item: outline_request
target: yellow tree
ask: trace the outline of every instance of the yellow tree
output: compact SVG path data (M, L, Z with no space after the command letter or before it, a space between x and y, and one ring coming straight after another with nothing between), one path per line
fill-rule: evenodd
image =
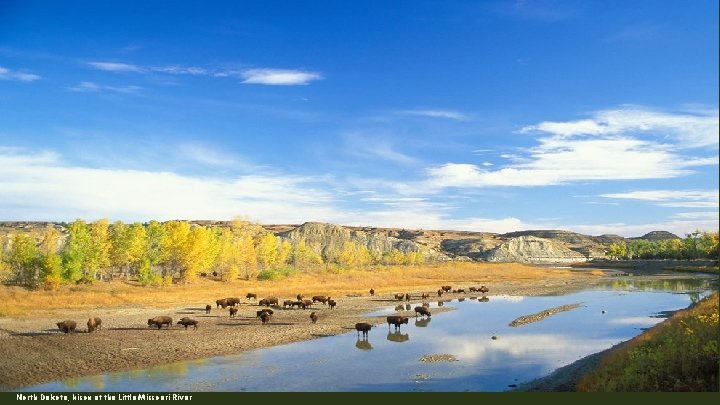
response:
M337 261L339 265L346 267L352 267L356 265L358 261L357 246L354 242L347 240L343 242L343 244L337 257Z
M216 261L216 267L222 280L226 282L238 278L241 260L240 253L239 239L234 237L232 230L227 229L223 229L220 234L217 241L218 247L218 255Z
M181 279L186 282L190 282L195 281L199 273L204 272L211 268L215 263L217 257L218 247L213 229L201 226L196 226L190 230L182 257L183 274L181 275Z
M89 228L90 234L90 243L89 252L86 265L88 271L94 273L94 279L102 278L102 274L106 273L111 263L110 256L111 245L108 219L100 219L90 224Z
M304 240L300 240L295 243L291 257L291 260L294 266L301 270L306 271L310 265L317 265L323 263L321 256L306 244Z
M47 288L57 289L62 282L62 260L58 252L60 244L60 233L54 226L48 226L43 232L40 245L41 267L41 280Z
M292 252L292 245L289 240L280 238L278 238L279 242L278 252L277 259L277 264L282 266L289 263Z
M260 236L257 243L257 260L262 271L267 270L277 263L278 259L278 241L276 236L271 233L265 233Z
M128 242L127 246L128 250L128 259L130 266L130 268L133 273L137 273L138 269L147 257L147 252L148 242L146 228L140 223L135 222L128 229Z
M183 258L186 245L190 232L190 227L188 222L184 221L169 221L165 223L165 246L167 253L167 267L169 268L170 276L181 277L183 270Z
M239 267L244 274L246 280L250 280L252 278L257 276L258 272L257 254L252 237L246 236L238 238L236 243L239 254Z

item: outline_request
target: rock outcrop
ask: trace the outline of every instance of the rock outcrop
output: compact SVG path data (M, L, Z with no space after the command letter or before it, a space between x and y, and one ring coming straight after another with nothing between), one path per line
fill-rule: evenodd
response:
M512 238L486 253L483 258L490 262L510 262L544 264L567 264L588 261L587 257L580 253L570 249L562 244L551 240L530 236L521 236Z

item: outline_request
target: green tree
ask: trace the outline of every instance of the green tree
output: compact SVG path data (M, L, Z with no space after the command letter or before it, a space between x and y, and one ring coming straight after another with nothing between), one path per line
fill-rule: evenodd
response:
M618 241L620 242L615 242L610 245L607 250L606 254L613 259L624 259L628 258L628 249L627 245L625 241Z
M63 279L70 282L77 282L85 276L87 276L87 269L86 265L91 253L91 236L87 224L81 219L77 219L69 225L68 229L69 233L66 245L62 253L63 269Z
M21 284L30 287L34 287L39 279L40 257L35 239L24 233L18 233L13 236L10 249L6 256L5 260L15 280Z

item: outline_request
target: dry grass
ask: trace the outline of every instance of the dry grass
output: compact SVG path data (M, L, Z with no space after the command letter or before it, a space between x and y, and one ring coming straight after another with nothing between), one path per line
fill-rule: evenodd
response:
M63 286L55 291L29 290L18 287L0 287L0 316L29 316L38 311L53 308L80 309L125 306L153 306L158 308L191 302L208 303L216 298L231 297L244 298L247 292L257 293L259 297L272 295L280 297L293 297L299 293L309 296L320 294L334 296L367 294L371 287L378 293L402 292L407 290L435 292L442 284L482 285L503 282L523 282L570 277L571 273L568 269L553 269L516 264L458 263L448 263L429 266L413 267L393 266L370 269L359 269L329 272L319 270L300 273L275 281L243 280L222 282L203 278L192 284L157 287L141 287L137 283L124 281L100 282L93 285Z

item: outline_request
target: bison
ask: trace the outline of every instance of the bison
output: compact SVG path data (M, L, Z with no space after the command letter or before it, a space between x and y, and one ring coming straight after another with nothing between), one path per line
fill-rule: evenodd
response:
M369 332L372 327L372 325L368 323L355 323L355 328L358 333L358 337L360 336L360 332L362 332L362 336L364 337L368 337Z
M77 326L76 322L72 320L64 320L66 321L58 322L56 325L58 326L59 330L63 332L64 333L74 333Z
M257 299L257 294L253 293L247 293L246 295L246 299Z
M370 296L374 296L375 292L376 291L372 288L369 290Z
M238 310L238 308L234 307L230 307L229 310L229 316L232 317L236 317Z
M485 293L489 292L489 288L483 285L484 286L481 286L478 290L478 292Z
M148 319L148 327L157 326L158 330L159 328L160 330L163 325L167 325L169 330L173 322L172 318L168 316L156 316L156 317Z
M478 291L476 287L469 287L469 291L472 292L476 292Z
M458 289L451 291L454 293L463 293L464 295L465 291L464 289Z
M334 308L336 305L336 301L331 299L328 299L327 305L328 304L330 309L334 309Z
M442 286L441 289L442 290L445 292L450 292L452 288L451 286Z
M405 298L405 294L401 293L396 293L394 296L396 300L403 300Z
M290 300L284 300L283 304L283 308L287 308L288 307L292 308L293 306L294 301Z
M100 330L102 328L101 326L102 320L98 317L90 317L87 323L88 333L90 333L96 330Z
M327 303L330 298L329 296L313 296L312 299L313 302L322 302L322 303L327 305Z
M426 299L430 297L430 294L428 293L422 293L421 295L421 299Z
M208 304L207 306L206 304L205 310L206 314L210 314L212 306Z
M236 297L232 297L230 298L226 298L226 302L228 306L239 306L241 302L240 298Z
M302 301L305 297L305 296L301 294L297 294L296 298L298 302L299 301Z
M399 329L401 324L408 324L408 318L403 316L387 316L386 319L389 327L390 329L390 324L395 325L395 329Z
M421 306L417 306L414 308L416 319L418 315L431 317L431 313L430 311L427 307Z
M303 305L303 309L305 309L312 306L315 303L312 300L308 299L303 299L302 302L304 306Z
M278 298L274 297L267 297L259 301L259 305L264 306L270 307L272 305L278 306Z
M438 297L441 297L444 291L441 289L440 288L437 292Z
M262 324L266 324L268 323L271 316L269 313L265 312L263 312L260 316L260 318L262 322Z
M224 299L220 299L216 300L216 302L217 308L222 307L222 308L226 308L228 304L226 298L222 298Z
M176 323L179 325L183 325L187 330L188 326L193 326L195 330L196 329L198 328L198 321L185 317L183 318ZM231 307L231 312L232 310L236 308L232 308Z
M262 316L262 314L267 314L270 316L271 316L275 313L274 312L272 309L266 308L256 312L257 317L261 318Z
M313 324L317 322L318 318L318 317L314 311L310 313L310 319Z

